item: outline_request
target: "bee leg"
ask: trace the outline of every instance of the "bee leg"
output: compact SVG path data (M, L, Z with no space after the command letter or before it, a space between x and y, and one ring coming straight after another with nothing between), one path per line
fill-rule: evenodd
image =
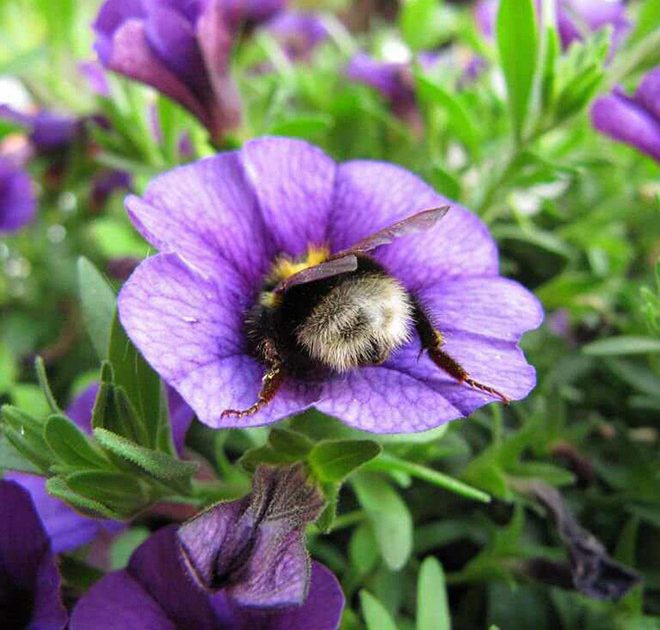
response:
M442 334L434 327L429 318L420 305L415 301L413 315L416 329L421 341L422 351L426 350L434 363L444 371L459 382L498 398L505 404L511 403L509 398L494 388L474 380L464 368L454 359L441 348L444 342Z
M263 342L261 349L261 353L268 368L262 379L262 384L261 389L257 397L257 401L249 407L243 410L227 409L222 412L221 418L229 417L242 418L253 415L268 404L275 396L284 378L284 371L282 363L273 341L268 339Z

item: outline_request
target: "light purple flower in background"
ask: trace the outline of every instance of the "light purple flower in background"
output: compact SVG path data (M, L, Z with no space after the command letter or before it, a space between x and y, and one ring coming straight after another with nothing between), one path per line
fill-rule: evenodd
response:
M28 493L13 481L0 480L0 504L2 511L0 522L0 618L3 628L28 628L36 630L61 630L67 625L67 614L60 597L60 576L50 542Z
M103 66L95 60L82 62L78 64L78 69L80 73L85 79L90 90L98 96L105 98L109 98L111 93L110 86Z
M0 156L0 234L15 232L31 222L36 213L37 203L33 182L27 173L10 159Z
M329 35L328 30L320 16L316 14L290 10L281 12L263 26L278 41L289 58L296 61L303 61L309 59L314 48L327 39Z
M425 209L451 204L451 210L436 228L402 238L374 251L372 257L428 309L436 326L445 336L443 348L479 381L499 390L510 399L524 398L535 385L535 374L517 345L523 332L538 327L543 315L538 301L519 284L499 276L496 244L485 226L474 214L443 197L407 170L384 162L356 161L338 164L313 145L287 138L262 138L248 142L240 151L228 152L167 172L150 183L143 197L128 197L126 204L135 228L161 253L142 262L119 295L119 315L127 333L156 371L183 396L202 422L213 427L243 427L268 424L313 406L358 428L383 433L423 431L471 413L494 398L454 380L421 353L416 334L381 365L367 365L319 379L286 376L273 400L254 415L237 419L222 414L229 409L245 409L256 401L267 368L250 352L244 322L278 256L303 257L310 246L326 245L333 253L350 247L370 234Z
M338 627L344 603L343 593L333 574L317 562L310 563L302 540L304 524L316 518L323 503L322 498L301 478L301 469L260 469L255 474L254 489L246 499L217 505L180 527L170 526L158 531L135 551L126 569L106 575L82 597L72 614L71 629L124 628L158 630L176 627L200 630L292 630L298 628L313 630L333 630Z
M45 110L40 110L33 113L22 113L6 105L0 105L0 118L8 120L25 128L35 149L40 153L47 154L58 153L68 149L81 129L79 121L76 117Z
M660 163L660 65L647 73L641 81L634 95L630 98L621 88L616 87L612 93L598 97L592 105L590 114L593 126L602 133L616 140L627 144L648 155Z
M626 4L621 0L556 0L557 29L563 49L568 48L572 42L583 40L586 33L598 31L610 24L613 29L611 50L616 50L630 28L630 23L626 16ZM497 13L499 5L499 0L480 0L475 4L474 11L475 19L480 30L487 38L494 38ZM537 16L541 6L541 0L536 0Z
M189 2L178 0L162 3L145 0L105 0L94 25L97 36L95 47L101 62L106 68L153 87L180 104L198 118L216 141L240 123L241 109L239 94L230 73L230 55L234 40L234 34L226 16L228 9L221 0L208 0L204 2Z

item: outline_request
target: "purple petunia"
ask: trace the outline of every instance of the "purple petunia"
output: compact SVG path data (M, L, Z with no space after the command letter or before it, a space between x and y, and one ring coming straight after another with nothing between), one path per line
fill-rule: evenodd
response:
M613 28L612 41L612 50L616 50L630 28L630 23L626 16L626 6L622 0L555 0L557 20L557 29L563 49L567 49L572 42L583 40L586 33L598 31L609 25ZM494 37L497 12L500 0L479 0L476 4L474 10L475 18L478 26L484 35L490 38ZM540 11L541 1L536 0L537 11Z
M445 198L408 171L386 162L358 161L337 164L319 149L301 141L282 138L260 138L247 143L241 150L222 154L164 173L149 185L143 197L130 196L126 203L130 217L141 234L161 253L141 263L119 294L119 314L126 331L151 365L182 395L201 421L213 427L245 427L270 423L313 406L362 430L386 433L422 431L463 416L492 401L494 397L456 381L420 352L420 343L415 334L380 365L369 365L319 378L285 376L273 400L253 415L239 419L227 417L226 409L247 409L257 400L267 369L250 350L245 331L245 321L276 261L304 257L310 246L325 246L333 253L350 247L372 233L423 210L450 204L452 209L436 228L401 238L374 251L372 258L396 279L398 290L406 289L425 307L444 338L443 349L464 367L473 378L496 389L510 399L524 398L535 385L535 373L516 344L524 332L540 325L543 311L534 296L515 282L499 276L496 244L483 223L472 213Z
M106 68L153 87L180 104L198 118L217 142L226 132L240 124L241 108L238 92L230 73L230 55L234 40L232 21L237 10L242 17L239 4L213 0L194 2L175 0L165 3L151 2L147 0L107 0L101 8L94 25L97 36L95 48L101 62Z
M42 154L57 154L67 149L74 140L81 128L80 121L76 117L46 110L40 110L33 113L22 113L6 105L0 105L0 117L22 126L28 131L30 139L35 149Z
M292 60L299 61L309 60L311 54L315 47L324 41L329 37L329 32L322 18L316 14L290 10L281 12L264 25L265 30L279 42L287 56Z
M306 484L300 466L289 469L258 468L255 474L253 492L244 499L214 506L179 528L170 526L160 530L141 545L133 554L126 569L106 575L81 598L72 615L70 629L123 628L157 630L177 627L204 630L286 630L296 628L315 630L334 630L338 625L344 603L343 593L335 577L320 563L310 563L302 540L304 525L316 517L324 502L316 490Z
M0 504L2 511L0 522L0 619L4 628L29 628L37 630L59 630L64 628L67 622L67 614L60 597L60 576L49 540L28 492L13 481L0 480Z
M32 181L27 173L10 159L0 156L0 234L17 231L32 221L36 212L37 204L34 186Z
M602 133L616 140L630 145L660 162L660 66L646 73L633 96L629 96L620 88L615 88L613 92L595 99L591 109L591 117L594 127Z

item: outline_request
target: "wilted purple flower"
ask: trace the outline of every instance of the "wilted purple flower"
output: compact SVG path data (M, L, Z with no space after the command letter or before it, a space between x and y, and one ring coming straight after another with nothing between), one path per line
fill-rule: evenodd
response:
M338 627L344 600L341 589L333 575L322 565L309 562L302 538L304 525L317 516L322 504L321 496L305 483L299 467L286 470L259 468L256 474L253 492L245 499L217 505L177 529L173 526L162 529L153 535L135 551L126 570L110 574L97 583L80 601L72 614L71 630L83 630L101 627L127 627L150 630L180 627L200 629L249 630L288 630L296 628L315 630L332 630Z
M10 159L0 156L0 234L12 232L19 230L31 221L36 213L37 203L33 183L28 174Z
M247 143L240 151L228 152L164 173L149 185L143 197L128 197L126 205L137 230L161 253L141 263L119 294L119 314L126 331L151 365L183 396L202 422L214 427L251 426L270 423L313 406L363 430L388 433L422 431L470 413L494 398L454 380L425 356L420 358L420 343L414 334L381 365L365 364L342 373L284 375L279 390L270 403L249 418L227 418L226 409L246 409L257 400L266 370L262 354L252 352L245 330L246 315L259 302L267 275L290 266L311 267L328 255L352 247L369 234L424 209L451 204L452 208L437 228L403 238L376 250L372 257L425 307L438 330L445 334L443 348L476 379L497 389L511 399L524 398L535 384L535 373L516 344L524 331L537 327L543 315L536 299L518 283L499 277L497 248L485 225L473 214L441 196L408 171L392 164L364 161L337 164L317 148L301 141L282 138L260 138Z
M28 132L31 141L37 151L44 154L58 153L65 150L71 145L80 129L79 121L76 117L45 110L40 110L30 114L20 112L6 105L0 105L0 117L23 126Z
M282 12L269 21L264 27L281 45L287 56L291 59L297 61L308 60L314 48L329 37L328 29L320 16L316 14L290 10Z
M60 630L66 626L67 614L60 597L60 576L48 537L28 493L13 481L0 480L0 504L2 508L2 517L0 521L0 619L4 628L32 628L40 630Z
M222 0L209 0L205 2L187 2L180 0L164 3L141 0L107 0L101 8L94 26L97 34L95 48L103 65L109 69L154 87L186 108L204 124L214 140L220 140L224 133L240 124L241 107L238 92L230 73L230 55L233 42L232 29L227 20L227 8Z
M597 130L616 140L630 145L660 162L660 65L646 74L632 97L627 96L619 86L610 94L598 97L594 102L591 109L592 123Z
M583 40L586 33L598 31L610 24L613 28L612 41L612 50L616 49L630 27L630 23L626 17L626 6L622 0L555 0L557 20L557 28L563 49L568 48L573 41ZM494 37L497 12L499 5L499 0L480 0L475 4L474 13L477 24L484 35L490 38ZM537 15L540 11L541 0L536 0Z

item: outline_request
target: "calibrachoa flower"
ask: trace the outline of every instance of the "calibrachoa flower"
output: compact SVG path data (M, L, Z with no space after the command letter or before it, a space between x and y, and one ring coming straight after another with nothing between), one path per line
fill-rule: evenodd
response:
M2 511L0 522L0 618L3 628L28 628L36 630L58 630L66 626L67 614L60 597L60 577L49 539L36 511L28 492L12 481L0 479L0 504Z
M589 32L596 32L608 25L613 27L612 42L612 50L616 49L627 33L630 27L630 23L626 16L626 6L622 0L556 0L557 29L563 48L568 48L572 42L584 39L585 34ZM497 12L500 0L480 0L476 3L474 11L477 24L483 33L490 38L494 37ZM536 0L537 13L541 6L541 0Z
M267 23L264 27L273 37L279 41L288 57L293 60L298 61L309 60L311 54L315 47L328 38L328 30L320 16L316 14L297 11L283 11Z
M202 122L216 141L240 123L241 109L238 92L230 73L230 55L233 42L232 28L226 16L228 9L221 0L209 0L205 2L187 2L180 0L164 3L141 0L105 0L94 25L97 35L95 47L102 64L109 69L154 87L186 108Z
M469 414L498 395L473 388L441 355L452 357L474 379L510 399L524 398L535 384L535 373L516 344L524 331L538 327L543 315L538 301L518 283L499 277L497 248L485 225L472 213L445 198L408 171L386 162L358 161L337 164L317 148L301 141L282 138L260 138L247 143L240 151L228 152L164 173L149 185L143 197L128 197L126 204L132 221L144 237L162 252L140 264L119 295L119 314L126 331L151 365L183 396L202 422L214 427L251 426L270 423L313 406L356 427L377 433L422 431ZM289 345L278 359L278 345L258 335L256 314L268 315L281 298L283 286L272 282L323 261L354 270L351 255L332 261L330 255L361 244L361 239L422 210L447 205L452 207L436 227L430 227L442 212L425 213L427 229L376 249L359 263L373 268L374 283L364 287L370 302L360 304L361 287L344 287L337 297L349 302L349 309L315 310L302 336L299 330L280 331ZM285 328L300 322L300 314L276 312ZM310 282L293 288L298 292L329 289L327 285ZM316 345L314 327L319 325L327 344ZM257 401L259 408L237 418L234 410L247 410ZM360 322L372 323L385 333L360 328ZM429 354L421 357L420 336ZM400 225L391 235L406 231Z
M46 487L46 481L43 477L19 472L7 472L5 477L17 482L29 492L42 522L48 534L55 552L69 551L92 541L104 530L113 532L121 527L117 522L102 519L97 519L81 515L60 500L48 494ZM168 387L168 398L173 437L177 451L181 453L186 431L192 420L193 413L174 390ZM66 414L84 431L91 434L92 411L99 385L94 383L81 392L66 410Z
M79 118L46 110L39 110L32 113L22 113L6 105L0 105L0 117L20 125L28 131L30 139L36 151L42 154L49 154L58 153L68 148L81 128Z
M81 599L74 610L71 622L72 630L104 628L129 628L151 630L182 628L236 630L288 630L299 628L314 630L332 630L338 627L344 601L341 589L332 573L319 563L310 563L302 540L304 524L316 518L322 505L322 498L304 482L299 468L281 470L260 468L255 475L253 492L245 499L216 505L181 527L170 526L160 530L139 547L132 556L127 569L109 574L92 587Z
M10 159L0 156L0 234L12 232L19 230L31 221L36 213L37 203L33 183L28 174Z
M598 97L594 102L591 109L592 123L597 130L616 140L630 145L660 162L660 66L646 73L633 96L627 96L619 86L610 94Z

